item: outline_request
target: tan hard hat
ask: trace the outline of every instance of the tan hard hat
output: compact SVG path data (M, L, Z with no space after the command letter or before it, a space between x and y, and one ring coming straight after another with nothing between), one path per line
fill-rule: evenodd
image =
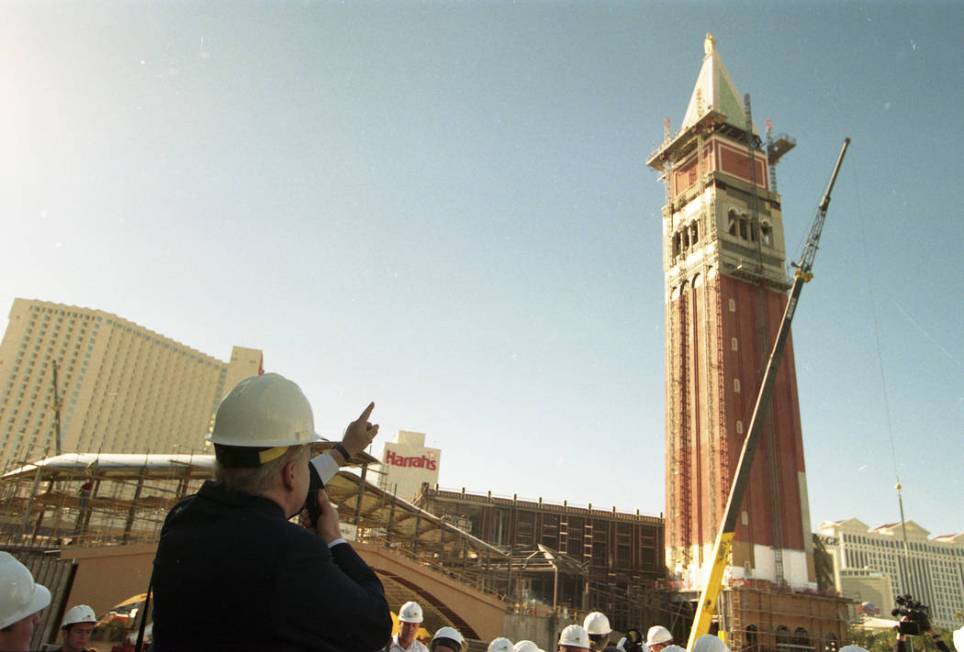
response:
M271 373L244 379L221 401L216 414L213 430L208 439L215 444L219 459L223 464L221 447L232 449L273 449L277 454L262 455L260 459L255 458L253 466L266 463L283 453L286 447L309 444L324 440L315 431L312 410L310 404L298 385L278 374Z

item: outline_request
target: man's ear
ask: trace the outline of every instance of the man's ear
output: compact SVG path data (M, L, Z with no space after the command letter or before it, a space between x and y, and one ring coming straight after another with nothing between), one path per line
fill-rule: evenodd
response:
M296 471L296 461L290 461L283 466L281 472L283 485L286 489L290 490L295 487Z

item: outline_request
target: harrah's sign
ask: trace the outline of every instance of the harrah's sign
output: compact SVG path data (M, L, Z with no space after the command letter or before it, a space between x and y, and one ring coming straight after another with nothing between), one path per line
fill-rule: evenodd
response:
M405 456L399 455L392 451L387 451L385 458L385 462L393 466L413 468L424 468L433 471L437 469L437 464L436 460L430 458L425 455L417 456Z

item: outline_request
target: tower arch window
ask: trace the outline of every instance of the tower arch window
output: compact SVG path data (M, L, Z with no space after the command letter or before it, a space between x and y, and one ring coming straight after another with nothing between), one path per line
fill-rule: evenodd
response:
M691 243L695 245L699 242L699 227L697 222L694 222L690 227L690 239Z
M727 216L727 230L729 234L735 236L737 235L738 221L737 215L735 210L729 209Z
M734 377L733 382L733 389L734 393L741 393L741 383L740 379Z
M784 651L788 652L793 649L792 644L793 639L788 627L780 625L776 630L776 647L778 651Z
M769 246L773 246L773 233L771 225L770 225L765 222L761 224L761 230L762 244Z
M736 312L736 304L735 299L731 298L729 299L728 300L728 308L729 312Z
M756 652L758 643L758 627L752 624L747 627L745 635L745 644L744 650L751 652Z
M743 216L739 217L739 237L744 240L747 240L749 237L748 226L749 228L749 222L747 218Z
M743 434L743 424L742 420L737 420L735 424L735 430L737 434Z
M732 337L731 340L731 350L734 351L738 351L738 341L736 337Z

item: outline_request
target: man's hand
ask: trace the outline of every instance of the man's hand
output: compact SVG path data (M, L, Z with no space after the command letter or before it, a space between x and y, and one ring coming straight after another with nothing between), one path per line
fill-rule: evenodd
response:
M347 451L352 455L359 453L369 446L374 438L377 434L379 426L376 424L371 424L368 420L374 408L374 402L371 402L361 414L358 419L350 423L346 429L342 444Z
M320 514L317 525L317 531L326 544L330 544L333 541L343 537L340 531L339 518L337 510L329 500L326 491L320 489L317 494L317 498Z

